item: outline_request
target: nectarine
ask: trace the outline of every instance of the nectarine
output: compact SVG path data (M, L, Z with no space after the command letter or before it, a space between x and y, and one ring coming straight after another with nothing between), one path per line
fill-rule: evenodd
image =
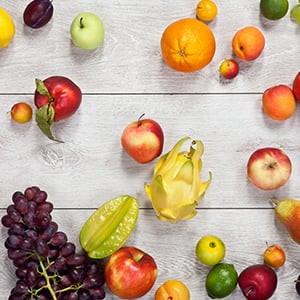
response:
M239 29L235 34L232 40L232 48L234 53L238 58L242 60L249 61L256 59L260 55L264 48L265 44L265 38L263 34L257 27L251 26L246 26L246 27Z

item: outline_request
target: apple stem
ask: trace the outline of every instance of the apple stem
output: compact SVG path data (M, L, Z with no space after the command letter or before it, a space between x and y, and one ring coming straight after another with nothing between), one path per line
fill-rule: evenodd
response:
M83 22L83 17L81 17L80 20L80 28L83 28L84 27Z
M246 293L246 295L245 293L246 299L250 294L252 291L253 293L253 288L250 288Z
M144 112L138 119L137 124L137 126L140 126L141 124L141 120L145 114Z
M276 206L279 202L274 196L271 200L272 204L274 204Z

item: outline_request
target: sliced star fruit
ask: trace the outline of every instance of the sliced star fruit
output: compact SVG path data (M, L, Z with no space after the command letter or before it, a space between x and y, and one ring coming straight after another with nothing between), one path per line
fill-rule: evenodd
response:
M129 237L135 227L137 221L139 210L138 202L133 196L123 195L122 196L111 199L98 208L87 220L83 226L80 233L80 244L90 258L101 259L109 256L123 246Z

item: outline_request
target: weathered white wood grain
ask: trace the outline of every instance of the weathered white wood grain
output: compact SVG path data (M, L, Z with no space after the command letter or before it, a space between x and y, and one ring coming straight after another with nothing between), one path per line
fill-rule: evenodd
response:
M53 134L65 143L52 142L40 132L34 119L28 124L22 125L14 123L7 112L14 102L24 100L32 104L32 96L23 95L7 96L0 96L0 108L3 113L0 123L1 154L0 165L2 172L0 177L3 202L10 197L15 189L22 189L30 185L37 185L47 190L57 207L97 207L105 201L121 194L129 194L138 198L141 207L151 207L144 190L144 182L150 182L156 160L148 164L138 164L123 151L120 142L120 137L125 126L136 119L144 112L146 117L157 119L165 133L164 153L170 150L179 139L185 136L202 140L204 144L203 167L200 176L206 181L210 170L213 175L213 181L199 207L220 208L271 207L270 199L274 196L280 199L285 197L300 198L299 187L300 170L299 163L299 144L298 129L300 125L299 110L286 122L273 121L264 115L261 106L261 95L144 95L116 96L84 95L82 105L79 110L72 118L53 124ZM251 153L258 148L272 146L283 149L290 157L293 163L293 171L289 182L279 190L269 192L261 191L249 184L246 173L246 164ZM187 151L190 145L188 141L182 149Z
M70 1L54 1L54 17L48 25L38 30L33 30L24 26L22 17L27 1L4 1L0 5L9 11L16 23L16 36L8 49L0 49L0 171L0 217L4 215L14 190L22 190L31 185L37 185L46 190L56 209L53 214L60 226L78 246L78 236L81 226L93 210L109 199L121 194L136 196L141 207L137 227L126 244L139 247L153 255L159 265L159 275L153 290L142 299L153 299L154 290L164 281L175 277L184 281L191 290L191 300L208 299L204 286L208 270L195 259L194 247L201 235L215 234L223 238L227 246L226 261L233 262L239 272L249 264L261 262L265 241L282 244L287 254L287 264L277 272L279 279L278 289L272 299L298 299L294 287L294 281L299 273L299 246L292 242L283 227L275 221L270 199L274 196L279 199L287 197L300 199L299 184L300 173L299 160L299 130L300 124L299 107L292 118L284 122L274 122L263 114L261 106L261 93L270 86L281 83L291 85L300 65L299 46L299 28L287 16L278 22L265 21L259 14L259 1L216 1L219 11L218 18L209 24L215 35L218 46L212 63L202 70L191 74L183 74L171 70L163 63L160 52L160 37L166 26L179 18L195 17L194 11L197 1L136 1L94 1L90 0ZM213 181L198 208L198 214L194 219L174 225L157 221L143 188L144 182L150 182L155 161L145 165L136 164L121 148L120 137L125 126L143 114L160 122L165 134L164 152L169 150L183 135L202 140L205 146L201 176L206 181L210 170L213 174ZM43 79L53 75L64 75L74 80L84 92L81 108L72 118L55 124L52 129L55 136L66 142L61 144L50 141L40 132L34 121L24 125L18 125L10 120L9 111L14 102L26 101L33 105L34 81L36 77ZM284 187L273 192L260 191L248 183L246 176L246 164L249 156L256 148L274 146L285 150L292 160L293 170L290 180ZM219 79L218 68L221 60L231 56L231 40L236 30L247 25L254 25L261 28L266 38L266 46L261 57L252 62L240 63L240 75L230 82ZM89 52L77 48L71 43L69 29L73 18L81 11L96 12L104 21L106 34L104 43L98 50ZM15 280L14 269L7 257L3 244L6 238L6 229L1 226L0 235L0 299L7 299ZM238 288L228 299L242 299ZM117 299L108 292L106 299ZM290 7L298 2L293 0Z
M177 278L186 283L191 292L191 299L211 299L206 295L205 286L205 278L210 268L202 265L195 256L195 245L200 237L207 234L216 234L223 239L227 247L224 262L234 263L238 274L248 265L262 262L262 254L266 245L266 240L270 243L280 243L286 251L287 259L285 266L277 270L278 280L278 287L272 299L276 300L287 299L298 299L294 286L294 281L297 277L299 272L299 246L292 242L283 227L274 220L274 216L271 210L255 209L236 210L232 209L215 209L200 211L194 219L176 224L169 224L156 220L151 210L141 210L136 227L126 244L128 246L133 245L146 251L154 257L158 266L158 277L152 290L141 299L152 299L156 288L166 280L172 278ZM54 210L53 219L59 223L59 229L67 233L69 240L75 243L79 249L78 237L81 227L93 210ZM7 299L7 295L14 284L14 267L6 257L4 248L1 252L1 267L2 271L0 275L1 289L1 300ZM227 299L242 299L241 290L237 287L233 294ZM1 227L1 245L3 245L7 230ZM119 299L106 290L107 294L106 299Z
M163 63L160 51L160 39L163 31L170 23L180 18L195 17L195 9L197 2L193 0L183 1L137 1L96 1L88 0L74 1L71 6L69 1L54 1L55 10L53 18L47 26L37 30L24 26L22 18L23 11L28 1L22 0L16 2L10 0L0 4L11 13L16 25L16 35L9 48L0 50L1 71L0 86L0 93L26 92L30 94L34 89L34 77L43 79L53 75L66 75L77 82L85 93L190 93L261 92L271 85L282 83L290 84L299 69L299 28L288 16L276 22L265 21L259 14L259 1L217 1L219 13L216 19L209 24L215 35L217 46L214 58L210 65L200 71L189 74L174 72ZM241 63L241 74L231 82L224 82L219 78L218 67L223 59L232 55L231 44L232 37L238 29L248 25L254 25L262 30L266 39L266 45L262 56L253 62ZM91 11L97 14L103 19L106 34L104 43L99 49L90 52L76 48L71 42L69 30L72 20L81 11Z

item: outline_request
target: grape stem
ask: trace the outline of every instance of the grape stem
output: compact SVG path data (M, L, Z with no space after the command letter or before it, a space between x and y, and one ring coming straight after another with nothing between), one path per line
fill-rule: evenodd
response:
M53 300L57 300L56 294L58 293L62 293L66 291L73 290L77 290L83 287L83 285L81 284L75 284L59 290L54 291L52 288L51 283L51 279L55 279L54 278L59 276L58 274L51 276L48 275L47 270L49 267L53 262L52 262L45 267L45 266L41 257L36 253L35 253L39 261L39 265L40 265L42 271L38 272L45 278L46 282L46 284L33 292L37 295L42 289L48 289L51 295Z

